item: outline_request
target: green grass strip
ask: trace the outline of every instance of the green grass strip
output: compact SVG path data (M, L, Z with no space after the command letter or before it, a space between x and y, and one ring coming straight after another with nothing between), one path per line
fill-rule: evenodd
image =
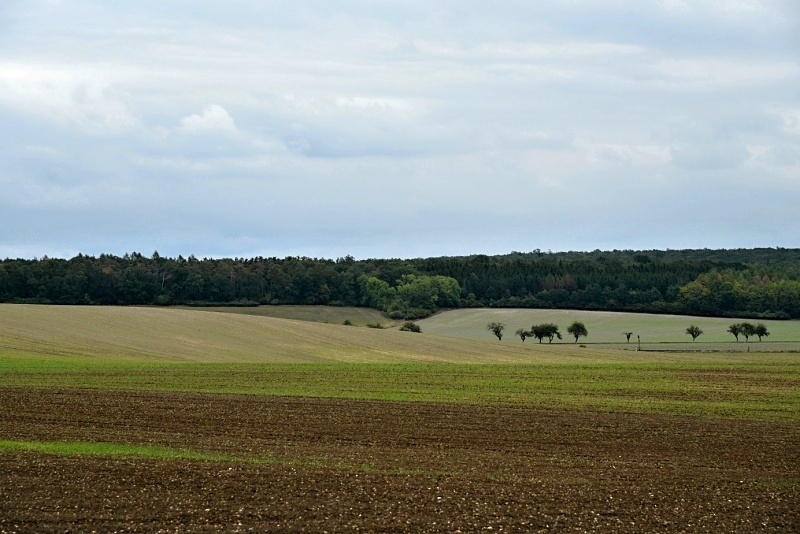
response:
M195 460L200 461L240 461L244 458L218 453L205 453L186 450L142 445L120 444L100 442L48 442L0 440L0 452L32 452L55 455L66 456L76 455L83 456L90 456L163 459Z
M286 459L269 456L252 457L217 453L206 453L181 449L173 449L162 447L101 442L51 442L0 440L0 453L36 453L60 456L83 456L125 458L133 459L138 458L160 460L185 460L215 462L233 462L257 465L273 465L306 468L326 469L354 473L373 473L395 475L425 475L426 471L419 468L396 467L389 469L382 469L368 463L354 464L338 462L334 464L326 458L315 457ZM440 474L452 474L454 473L436 472Z

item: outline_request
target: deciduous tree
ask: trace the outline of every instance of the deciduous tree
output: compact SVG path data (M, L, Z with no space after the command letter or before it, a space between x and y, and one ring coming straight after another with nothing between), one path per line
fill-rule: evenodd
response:
M491 322L487 324L486 328L496 336L500 341L502 340L503 332L505 325L499 322Z
M562 339L558 326L552 323L544 323L546 324L533 325L530 332L541 343L544 338L548 338L551 344L554 337L558 337L558 339Z
M559 330L558 326L552 323L545 324L546 330L546 337L548 337L550 343L552 343L553 338L556 337L560 340L563 338Z
M739 334L741 333L741 329L740 324L731 324L727 330L727 331L735 336L737 342L738 342Z
M628 343L630 342L631 334L632 336L633 332L623 332L623 335L625 335Z
M521 328L514 333L522 340L523 344L527 338L532 336L532 333Z
M767 337L771 334L770 333L767 328L763 323L760 323L755 326L755 335L757 335L759 339L759 341L762 341L762 337Z
M583 323L578 321L574 321L567 329L568 333L575 337L575 343L577 343L579 337L584 337L588 336L588 331Z
M686 333L690 335L691 336L693 341L703 333L703 330L698 327L694 325L692 325L686 329Z
M749 342L749 337L750 337L756 334L756 330L755 326L750 323L746 322L739 325L740 329L740 333L746 338L746 342Z
M546 334L545 330L542 325L532 325L530 333L531 331L532 336L539 340L540 345Z

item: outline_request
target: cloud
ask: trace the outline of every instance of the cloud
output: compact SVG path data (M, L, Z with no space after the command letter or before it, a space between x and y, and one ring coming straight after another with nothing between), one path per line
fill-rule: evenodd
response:
M70 68L44 65L0 64L0 106L4 105L13 109L20 110L52 121L72 124L83 130L96 133L118 133L138 125L138 120L131 112L127 103L128 95L109 82L98 69L83 67Z
M216 104L211 104L204 108L202 114L193 114L180 120L180 129L187 132L211 132L236 133L237 129L233 119L224 107Z
M650 145L606 144L587 145L588 156L591 161L615 161L626 162L636 166L657 165L663 165L672 161L672 147L668 146Z
M715 146L705 144L701 146L695 145L685 145L678 147L673 151L674 163L684 169L694 170L725 169L734 169L749 159L749 154L745 147L732 144L719 144Z
M694 0L690 1L684 0L660 0L659 5L667 11L678 11L682 12L689 11L706 10L714 12L743 14L747 14L764 11L765 7L763 2L756 0Z
M556 43L524 42L490 42L467 48L455 43L451 43L432 41L418 41L413 44L422 54L460 59L531 60L581 58L609 55L625 55L642 53L646 50L639 46L609 42L576 42Z
M660 62L654 67L657 72L665 76L665 81L680 89L722 89L727 87L768 85L780 82L796 80L800 78L800 65L791 62L759 63L744 61L717 59L668 59Z
M162 254L231 255L264 254L399 256L541 249L762 245L798 246L796 138L800 131L796 94L800 73L797 6L792 1L594 2L589 0L487 3L475 0L390 4L359 1L268 3L247 0L229 5L210 2L48 2L6 2L0 35L0 252L39 250L38 255L82 250L95 253L158 249ZM735 222L725 212L739 201L760 215ZM699 242L690 229L718 220ZM768 183L769 198L759 192Z
M800 108L783 108L785 109L774 110L771 112L779 116L783 123L784 130L791 134L800 134Z
M338 106L347 110L353 110L364 111L379 114L386 114L404 116L416 113L420 105L412 102L406 99L379 97L354 96L352 97L338 97L334 100Z

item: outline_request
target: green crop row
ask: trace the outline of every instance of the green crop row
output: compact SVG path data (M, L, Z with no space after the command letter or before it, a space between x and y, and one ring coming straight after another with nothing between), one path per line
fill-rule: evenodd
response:
M60 456L86 456L128 458L159 460L184 460L210 462L232 462L254 464L279 465L297 467L326 468L346 472L361 472L395 474L424 474L423 470L416 468L395 467L388 470L379 468L369 463L353 464L342 462L333 463L325 457L303 457L281 458L270 455L247 456L195 451L192 450L119 443L74 441L70 442L50 441L34 441L0 440L0 453L36 453Z
M0 387L79 388L119 390L169 391L316 397L402 401L517 404L550 408L664 413L716 417L736 417L754 419L800 420L800 359L787 355L759 355L760 361L749 359L723 361L645 362L522 365L506 364L469 365L425 363L403 364L274 364L123 361L17 355L0 359Z

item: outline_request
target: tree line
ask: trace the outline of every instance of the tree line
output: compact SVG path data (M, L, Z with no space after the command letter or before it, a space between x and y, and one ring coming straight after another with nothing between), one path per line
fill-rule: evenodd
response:
M552 322L534 325L528 330L521 328L516 330L515 334L524 343L526 339L532 337L538 339L541 344L546 337L551 344L554 338L562 340L562 335L558 326ZM732 334L738 343L741 334L748 343L750 337L757 336L760 342L762 338L770 336L768 328L762 323L754 324L747 322L731 324L726 331ZM588 331L584 323L575 320L567 329L568 334L574 336L576 344L580 337L588 336ZM486 329L502 341L506 325L497 321L486 324ZM690 325L684 332L691 336L693 342L705 332L697 325ZM629 344L633 332L622 332Z
M521 328L516 330L515 334L524 343L526 339L532 337L538 339L541 344L546 337L551 344L554 338L562 340L562 335L558 326L552 322L534 325L528 330ZM748 343L750 337L757 336L759 340L770 335L768 328L762 323L754 324L747 322L731 324L726 331L732 334L738 343L741 334ZM588 331L584 323L575 320L567 327L567 332L574 337L576 344L580 337L588 337ZM486 329L502 341L506 325L497 321L486 324ZM690 325L684 332L692 337L693 342L705 332L697 325ZM629 344L633 332L622 332Z
M542 323L544 324L533 325L530 330L518 329L515 333L523 342L530 337L538 339L540 344L546 337L551 344L554 338L562 339L562 335L558 326L553 323ZM588 336L588 331L584 323L579 321L575 321L567 327L567 332L574 337L576 344L580 337L584 337ZM501 342L505 328L505 324L501 322L491 322L487 324L486 329L496 336Z
M157 253L89 256L80 254L73 258L7 259L0 261L0 302L51 303L55 304L188 305L326 304L336 306L363 306L379 309L398 319L415 319L444 308L488 307L560 308L762 318L800 318L800 249L760 249L659 251L528 252L494 256L482 255L411 259L355 259L349 256L335 260L303 257L269 258L166 258Z
M739 335L743 335L748 342L751 336L757 336L760 342L762 338L770 336L770 333L767 327L763 323L759 323L756 325L746 322L732 324L728 327L727 332L733 334L737 342L739 341ZM686 330L686 333L692 337L692 341L694 341L705 332L702 329L694 325L690 325Z

